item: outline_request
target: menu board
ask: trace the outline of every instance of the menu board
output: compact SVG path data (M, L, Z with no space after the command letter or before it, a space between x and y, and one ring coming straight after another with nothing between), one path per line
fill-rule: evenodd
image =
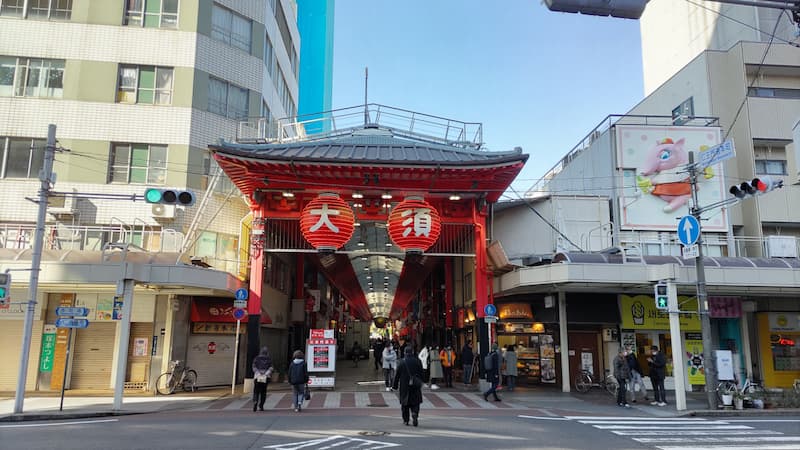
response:
M308 370L310 372L335 372L336 350L335 340L316 340L310 339L307 344L306 359Z

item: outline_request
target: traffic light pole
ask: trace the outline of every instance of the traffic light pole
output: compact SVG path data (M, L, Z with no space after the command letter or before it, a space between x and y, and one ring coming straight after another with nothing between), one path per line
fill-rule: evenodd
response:
M29 297L25 314L19 369L15 396L14 413L19 414L23 413L23 408L28 365L32 333L33 319L36 303L39 277L45 230L45 224L48 201L52 183L52 173L56 143L56 127L53 123L48 128L48 133L46 147L44 153L44 160L43 167L39 174L41 185L39 192L38 207L38 213L33 245L32 264L29 285Z
M698 168L694 161L694 152L689 152L689 163L688 168L692 194L692 201L691 214L696 218L699 225L697 245L698 247L697 258L695 259L698 312L700 316L704 359L703 363L704 367L708 408L712 410L717 410L717 402L715 390L717 380L710 320L708 312L708 306L703 254L703 246L701 212L705 210L699 206L697 187L697 178ZM681 339L681 336L677 336L673 339ZM676 358L674 352L672 358ZM679 354L677 358L683 358ZM674 367L680 366L674 363Z

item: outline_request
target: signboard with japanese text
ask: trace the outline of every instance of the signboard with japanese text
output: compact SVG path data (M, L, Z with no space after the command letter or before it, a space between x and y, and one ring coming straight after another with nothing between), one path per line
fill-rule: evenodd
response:
M499 318L503 320L510 319L533 319L533 315L530 303L506 303L497 305Z
M307 342L306 361L309 372L334 372L336 364L336 343L335 339L309 339Z
M665 311L658 310L655 305L654 296L642 295L633 296L623 295L620 298L620 311L622 319L622 329L635 330L669 330L669 314ZM680 314L680 325L682 331L700 331L700 321L698 313ZM685 296L679 296L678 300L681 311L697 311L697 302Z
M713 318L738 318L742 316L741 299L738 297L720 297L710 296L708 299L709 316Z
M623 175L622 188L619 199L621 229L632 229L675 231L676 217L688 212L688 205L691 195L691 189L685 168L689 159L689 152L695 152L697 159L702 159L702 154L721 142L720 127L670 126L648 126L616 125L616 148L618 167ZM725 199L727 195L722 163L716 163L702 171L698 179L699 204L708 205ZM704 231L727 232L727 215L723 209L719 214L710 214L702 224Z
M135 338L134 341L133 356L138 357L143 356L147 356L148 348L148 338Z
M236 330L236 323L202 322L192 322L192 334L235 334ZM246 327L241 326L240 329L240 334L245 334Z
M57 326L50 324L44 325L40 358L40 365L39 370L42 372L51 372L53 368L56 340Z

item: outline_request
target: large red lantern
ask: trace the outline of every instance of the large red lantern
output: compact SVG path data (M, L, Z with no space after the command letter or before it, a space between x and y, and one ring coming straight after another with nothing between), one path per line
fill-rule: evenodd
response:
M423 199L418 197L408 197L394 208L388 219L388 228L389 236L396 245L406 252L423 252L430 248L437 240L441 231L441 221L438 211Z
M347 203L334 193L322 193L306 205L301 214L300 225L301 231L305 239L316 249L324 251L335 251L349 241L353 233L355 220L353 212Z

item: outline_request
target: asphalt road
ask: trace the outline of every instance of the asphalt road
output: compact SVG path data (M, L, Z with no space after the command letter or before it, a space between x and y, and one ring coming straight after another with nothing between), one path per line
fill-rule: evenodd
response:
M373 410L312 410L297 414L290 411L230 411L178 412L44 422L0 423L0 449L278 449L282 450L407 448L412 449L597 449L728 450L732 449L795 450L800 448L800 417L746 418L667 418L637 417L627 414L616 417L529 415L520 412L465 410L422 412L419 428L403 426L398 411L385 409Z

